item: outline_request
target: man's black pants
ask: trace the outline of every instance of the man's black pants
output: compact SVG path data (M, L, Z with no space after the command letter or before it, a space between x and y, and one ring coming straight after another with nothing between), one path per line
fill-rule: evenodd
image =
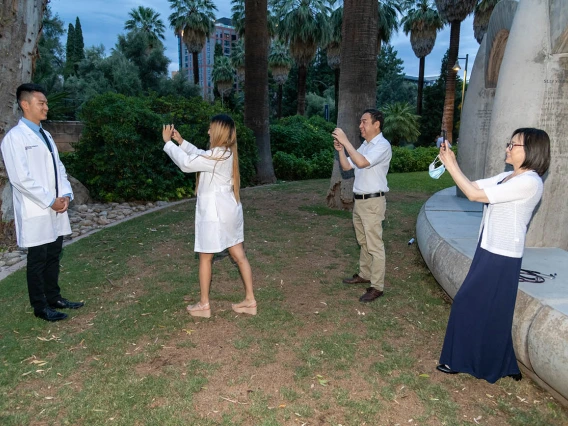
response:
M28 291L31 305L36 312L41 310L48 306L49 303L53 303L61 299L60 290L58 283L60 260L62 249L63 236L59 236L54 242L28 248L27 261L27 277Z

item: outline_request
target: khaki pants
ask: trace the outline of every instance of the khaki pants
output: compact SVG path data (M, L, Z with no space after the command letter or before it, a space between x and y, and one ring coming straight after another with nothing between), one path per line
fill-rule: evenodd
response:
M353 220L357 241L360 246L359 273L360 277L371 281L371 287L383 291L384 287L385 267L385 253L384 244L382 236L383 231L382 226L382 222L385 218L386 204L386 198L380 197L354 201Z

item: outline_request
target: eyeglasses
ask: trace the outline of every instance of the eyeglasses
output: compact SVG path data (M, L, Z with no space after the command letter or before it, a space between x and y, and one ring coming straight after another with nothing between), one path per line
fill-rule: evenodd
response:
M519 146L524 146L524 144L516 144L511 141L506 144L506 146L508 150L512 150L514 148L512 147Z

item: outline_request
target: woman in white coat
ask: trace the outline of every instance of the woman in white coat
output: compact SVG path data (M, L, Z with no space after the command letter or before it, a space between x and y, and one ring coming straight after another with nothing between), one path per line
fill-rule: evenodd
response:
M187 311L193 316L209 318L211 314L209 299L209 293L212 271L212 262L214 254L227 249L238 266L245 287L245 299L240 303L231 306L235 312L256 315L257 307L253 292L252 271L244 250L243 213L239 195L240 183L237 148L236 129L234 122L228 115L221 114L213 117L209 127L210 149L206 151L198 148L183 139L173 125L163 125L164 150L181 170L186 173L200 172L196 180L197 194L195 225L195 251L199 253L199 276L201 296L199 303L187 306ZM175 145L170 139L175 140L179 146Z

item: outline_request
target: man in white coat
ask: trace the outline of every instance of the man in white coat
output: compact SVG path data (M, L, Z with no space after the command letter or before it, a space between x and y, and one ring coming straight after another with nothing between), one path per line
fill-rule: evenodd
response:
M83 306L83 302L71 302L61 296L58 279L63 236L71 233L67 210L73 196L71 186L67 178L65 167L60 160L56 146L50 134L41 128L41 121L47 118L48 107L45 90L39 85L28 83L17 87L17 101L23 113L23 117L16 126L7 133L2 142L1 149L9 179L12 186L15 222L18 246L28 248L27 261L27 280L29 297L35 316L48 321L57 321L67 318L67 314L54 309L76 309Z

